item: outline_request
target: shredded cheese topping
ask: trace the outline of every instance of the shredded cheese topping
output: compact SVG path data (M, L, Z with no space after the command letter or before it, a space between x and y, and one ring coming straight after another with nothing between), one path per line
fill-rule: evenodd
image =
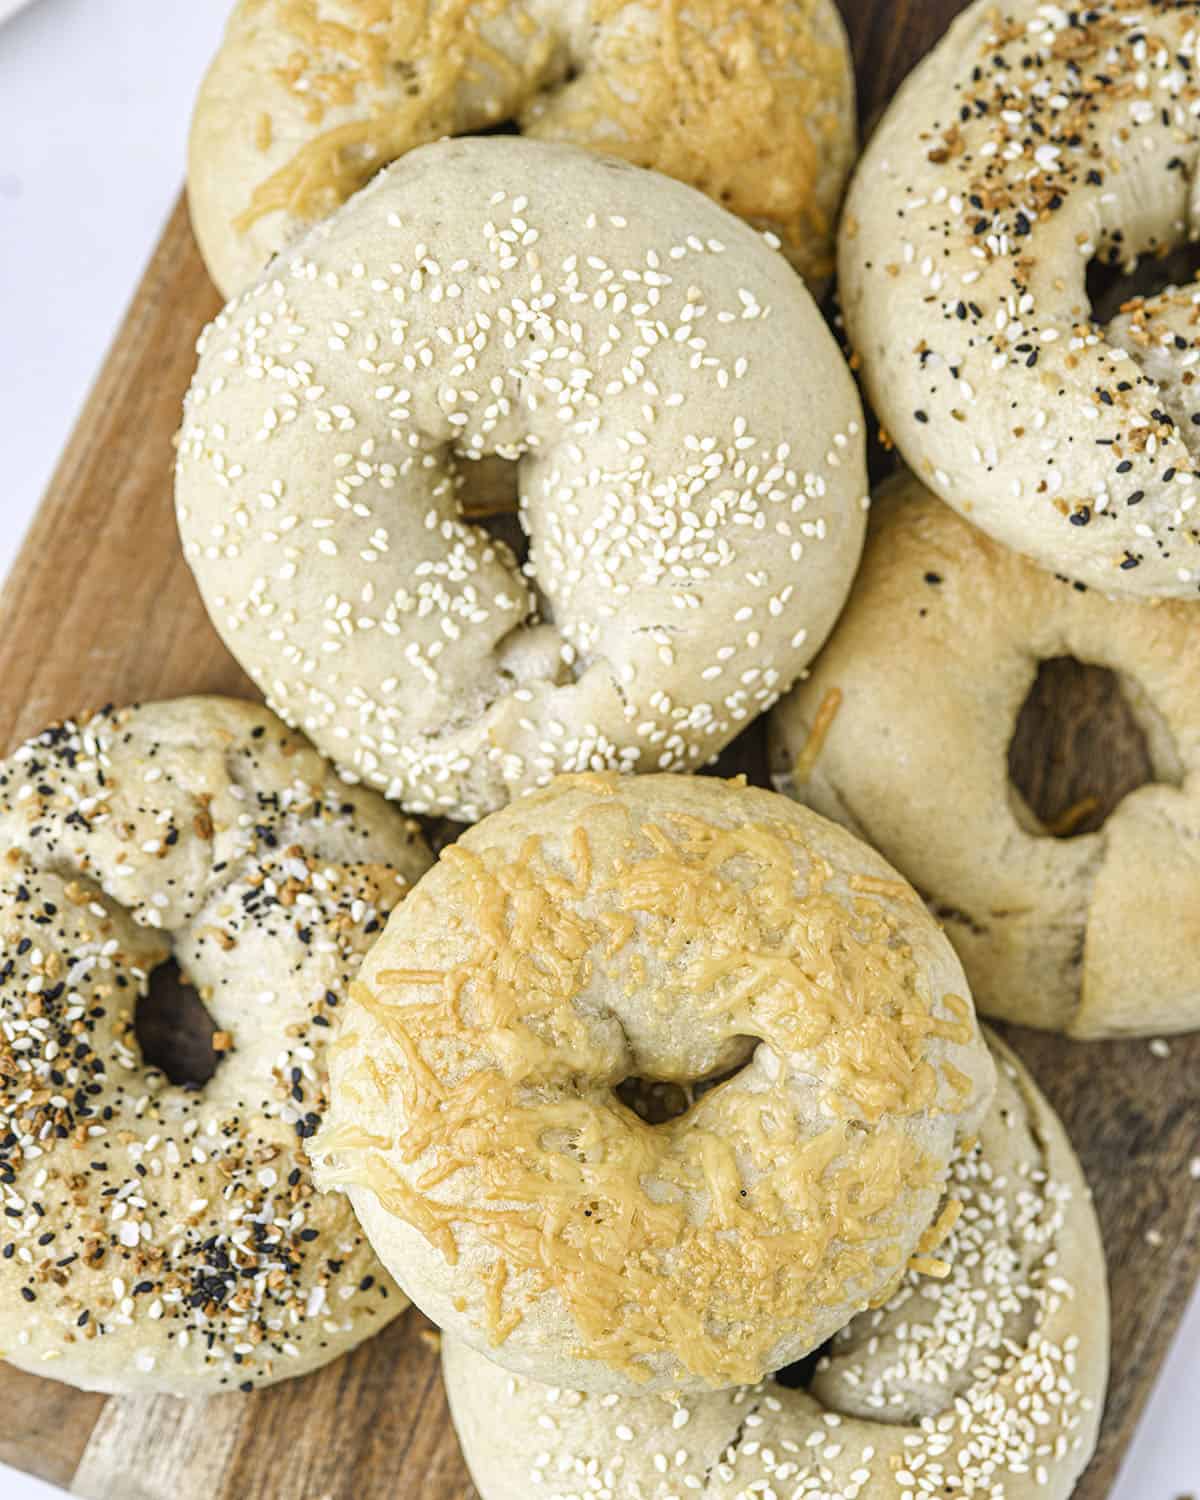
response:
M466 1226L495 1253L484 1307L492 1343L501 1344L540 1296L557 1293L579 1329L581 1354L645 1379L644 1356L669 1351L684 1371L717 1385L757 1378L784 1332L819 1329L830 1308L891 1294L913 1248L913 1195L935 1190L948 1165L924 1147L910 1123L961 1105L964 1074L930 1063L930 1041L971 1042L971 1008L955 995L932 1000L912 951L879 898L836 893L832 866L808 849L796 827L781 821L726 827L678 813L639 827L622 856L599 860L581 825L554 851L530 837L514 860L500 847L445 850L439 904L476 943L471 959L443 970L377 967L352 998L379 1031L346 1037L351 1064L335 1068L332 1122L319 1139L325 1182L369 1188L387 1211L419 1229L453 1265ZM669 1040L681 1017L719 1060L760 1044L749 1067L700 1096L685 1114L653 1127L623 1105L613 1090L631 1072L679 1081L686 1062ZM386 1146L336 1122L339 1116L378 1118L384 1104L405 1123Z
M235 227L243 231L266 214L280 209L308 222L322 217L363 185L379 167L421 144L518 118L527 134L598 147L688 182L751 222L775 227L814 277L829 274L842 156L849 162L852 135L851 76L843 41L815 0L687 0L658 0L635 5L626 0L592 0L586 24L569 27L559 5L505 0L344 0L334 20L320 0L278 0L274 22L295 39L296 47L275 80L301 104L314 132L290 160L260 183ZM255 138L270 143L270 116L259 115ZM354 117L326 125L330 111L356 111ZM584 35L586 55L574 56Z
M795 761L793 774L796 785L803 785L809 780L816 766L828 735L842 703L843 695L840 688L834 687L828 690L818 708L811 731Z

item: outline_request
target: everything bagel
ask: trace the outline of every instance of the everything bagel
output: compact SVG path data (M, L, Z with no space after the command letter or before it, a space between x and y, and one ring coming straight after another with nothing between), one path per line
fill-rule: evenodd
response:
M1061 1125L1013 1054L993 1040L1000 1064L998 1093L976 1145L952 1169L943 1224L950 1229L940 1249L942 1280L913 1272L885 1307L862 1315L837 1335L805 1390L772 1383L679 1399L597 1397L511 1375L456 1339L443 1343L443 1368L453 1418L481 1500L576 1500L585 1496L638 1496L640 1500L743 1500L750 1496L853 1500L905 1500L918 1496L986 1496L993 1500L1067 1500L1095 1445L1107 1377L1107 1300L1103 1253L1087 1188Z
M245 288L274 256L368 181L380 167L442 136L476 134L512 119L531 137L598 149L690 183L757 227L777 233L794 267L816 284L832 271L835 220L856 145L853 70L842 22L832 0L691 0L682 5L614 0L435 0L419 7L410 0L239 0L195 106L189 153L189 197L193 224L209 268L227 297Z
M1200 82L1194 64L1200 8L1193 0L1100 0L1083 8L1048 6L1037 0L976 0L898 92L863 157L849 196L840 239L839 283L848 327L874 408L917 478L982 529L1045 566L1115 595L1196 597L1200 584L1196 499L1200 439L1191 417L1195 403L1175 403L1139 344L1094 322L1085 279L1093 260L1126 267L1194 240L1194 185L1200 160Z
M346 1186L370 1241L416 1303L441 1326L507 1366L549 1381L598 1390L698 1390L755 1378L807 1352L896 1285L932 1221L958 1139L974 1130L992 1092L992 1067L952 951L913 893L880 858L836 827L772 793L705 777L568 776L469 829L414 890L366 963L331 1061L328 1125L314 1144L324 1185ZM629 1109L616 1090L634 1080L695 1091L689 1110L656 1126Z
M0 1354L25 1369L93 1390L201 1394L258 1387L321 1366L380 1328L407 1305L366 1244L345 1201L314 1194L304 1147L324 1106L326 1029L373 936L429 858L413 827L375 795L345 789L327 765L264 709L228 700L192 699L115 712L46 730L0 766L0 1198ZM207 1085L185 1090L145 1065L134 1031L134 1011L154 969L171 956L199 991L222 1038L223 1058Z
M176 498L185 550L218 631L276 708L344 769L410 808L471 820L562 771L686 769L703 764L792 683L823 640L848 592L866 524L863 418L851 377L804 286L755 233L690 188L607 157L521 139L448 141L409 153L289 252L206 331L179 438ZM517 462L529 562L521 569L507 546L463 517L460 490L475 460L492 455Z
M1180 1031L1200 1026L1200 985L1193 957L1200 939L1200 875L1193 853L1200 830L1200 625L1189 603L1117 601L1056 578L974 530L908 476L899 476L878 496L862 570L836 633L804 684L780 707L773 722L777 784L869 841L910 878L940 917L964 964L978 1008L985 1014L1085 1037ZM1019 712L1041 662L1063 657L1111 669L1144 736L1156 780L1128 793L1097 831L1059 839L1034 815L1009 777L1008 750Z

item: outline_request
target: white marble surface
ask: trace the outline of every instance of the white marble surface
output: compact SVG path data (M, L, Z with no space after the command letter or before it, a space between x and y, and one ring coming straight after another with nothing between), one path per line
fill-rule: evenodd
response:
M227 0L39 0L0 25L0 429L5 477L0 491L0 577L6 572L181 181L186 125L193 91L222 24ZM1196 1298L1133 1448L1112 1500L1173 1500L1200 1490L1200 1297ZM53 1492L0 1466L0 1500L44 1500ZM0 19L16 1L0 0Z

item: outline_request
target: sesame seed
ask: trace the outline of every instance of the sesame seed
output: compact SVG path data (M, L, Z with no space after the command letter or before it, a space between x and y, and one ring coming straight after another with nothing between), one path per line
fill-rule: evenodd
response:
M730 233L713 234L705 204L666 189L652 216L627 179L603 177L604 210L564 219L559 198L528 187L527 155L559 149L517 140L455 144L453 166L487 155L489 191L462 193L463 213L436 221L393 168L353 210L388 227L379 258L364 258L357 233L298 242L271 276L220 315L205 335L180 438L177 486L185 552L217 603L223 634L277 709L352 775L416 810L472 818L563 771L699 768L798 676L830 622L807 601L838 594L810 580L851 577L862 523L863 427L852 385L820 319L773 250L748 229L734 261ZM491 454L521 465L522 521L532 532L525 566L468 514L475 460ZM818 358L832 419L798 437L787 389L764 368L759 323ZM758 624L756 644L739 639L723 672L706 604L733 597L735 624ZM483 719L507 726L486 758L473 753ZM333 602L300 610L298 599Z

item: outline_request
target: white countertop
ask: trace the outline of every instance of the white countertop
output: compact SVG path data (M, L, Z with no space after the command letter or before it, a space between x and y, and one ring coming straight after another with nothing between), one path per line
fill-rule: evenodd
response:
M0 25L0 387L5 475L0 497L0 577L5 575L181 182L187 121L196 84L219 34L228 0L39 0ZM1200 1295L1194 1300L1112 1500L1174 1500L1200 1490ZM56 1492L0 1467L0 1500L46 1500ZM0 0L1 18L16 0Z

